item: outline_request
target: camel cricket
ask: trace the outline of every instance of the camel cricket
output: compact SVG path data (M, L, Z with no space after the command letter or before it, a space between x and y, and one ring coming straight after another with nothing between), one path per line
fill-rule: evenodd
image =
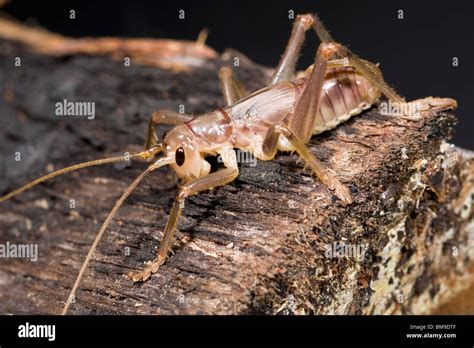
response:
M404 104L405 100L386 84L378 67L374 64L359 58L342 45L334 41L316 15L306 14L296 17L288 44L267 86L248 95L244 95L242 86L234 79L231 68L225 67L220 70L219 75L226 107L196 117L171 111L164 110L153 113L150 120L144 151L127 156L121 156L80 163L46 175L0 198L1 202L53 177L78 169L103 164L131 160L146 160L152 162L133 182L118 200L100 229L84 261L62 312L66 314L96 247L111 221L124 201L146 175L163 166L169 165L183 181L172 208L156 258L147 264L144 269L128 274L133 283L146 281L165 261L171 249L173 237L187 197L208 189L230 183L239 175L235 149L252 153L259 160L267 161L273 159L279 151L296 152L322 183L335 193L344 206L354 201L349 188L342 184L334 173L315 158L306 145L312 136L333 128L376 103L383 94L391 101ZM296 78L295 67L306 32L313 27L321 42L315 54L314 64ZM205 160L205 156L220 156L225 166L212 173L210 164ZM156 126L161 124L175 126L159 141L156 131ZM452 100L431 98L434 103L456 103Z

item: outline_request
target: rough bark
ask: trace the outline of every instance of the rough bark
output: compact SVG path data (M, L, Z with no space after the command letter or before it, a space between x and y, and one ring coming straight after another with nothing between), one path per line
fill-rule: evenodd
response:
M71 313L82 314L129 314L328 313L386 314L397 313L430 313L472 282L474 229L472 199L474 192L472 155L447 145L456 120L451 111L428 112L418 121L382 116L375 107L334 130L313 138L310 145L312 152L326 163L352 190L356 202L346 208L290 154L281 154L272 162L258 162L256 168L242 163L240 177L231 184L188 199L172 256L150 280L142 284L134 284L125 276L130 270L140 268L144 261L153 259L176 192L176 177L168 170L161 170L147 178L129 198L106 233L83 280ZM197 114L223 106L217 74L218 67L232 61L235 52L208 61L205 65L180 72L133 64L129 67L105 57L53 57L32 53L3 40L0 51L1 129L2 176L0 190L5 192L47 172L73 163L138 149L143 142L150 112L160 109L176 109L184 104L187 112ZM0 243L37 243L40 257L36 263L21 259L0 259L0 313L59 313L94 236L108 212L127 185L146 167L138 163L131 166L107 166L88 169L60 177L24 193L0 206ZM97 107L95 120L54 116L54 104L64 99L75 101L94 101ZM250 91L264 85L270 71L242 58L235 73ZM327 245L364 246L364 257L327 257ZM14 59L21 56L22 67L14 67ZM15 152L21 152L22 161L15 161Z

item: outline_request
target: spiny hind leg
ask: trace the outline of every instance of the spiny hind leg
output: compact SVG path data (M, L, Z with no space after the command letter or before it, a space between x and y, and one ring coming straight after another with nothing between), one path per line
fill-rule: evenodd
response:
M247 93L234 77L232 69L229 67L222 67L219 72L219 76L221 89L227 106L233 105L239 100L243 98Z
M145 142L145 149L151 148L159 144L158 137L156 131L156 126L161 124L162 125L166 125L175 126L189 121L193 119L193 116L168 110L158 110L160 111L153 112L150 118L147 136Z
M303 15L298 15L294 22L291 35L284 52L275 70L270 82L271 85L284 81L288 81L293 79L299 54L304 41L306 33L310 28L313 28L317 35L321 43L333 43L335 42L316 14L305 14ZM336 50L333 54L337 54Z
M314 22L313 27L322 43L333 43L339 46L338 50L334 54L341 59L340 62L343 62L342 66L352 66L362 74L388 98L398 102L402 102L406 101L391 87L384 80L379 68L375 64L360 58L349 50L348 48L336 42L329 33L317 15L313 15L313 20ZM337 66L336 62L333 63L328 66Z
M321 43L326 43L335 42L335 41L332 37L329 32L323 24L318 15L314 13L313 18L313 28L315 31Z
M146 281L152 274L157 272L160 266L164 263L171 248L174 235L176 231L179 219L181 215L184 204L186 198L190 196L213 187L222 186L232 181L237 177L239 172L237 167L233 168L225 168L211 174L191 181L185 184L181 187L173 205L168 222L166 226L156 259L150 263L141 271L129 273L129 277L135 282Z
M385 81L378 67L374 64L358 57L345 47L334 40L317 15L307 14L297 16L293 26L292 33L288 42L287 46L273 75L270 84L274 84L286 80L290 80L293 78L297 61L305 36L306 31L312 27L322 43L335 45L339 48L334 51L329 59L335 56L340 59L344 58L363 75L387 97L395 101L403 103L405 100L399 95Z
M352 67L365 77L384 95L388 98L401 104L405 104L406 103L405 99L401 96L391 87L387 83L384 79L382 74L378 66L357 56L341 45L336 43L339 47L338 51L340 58L328 61L328 68L347 67Z
M349 61L349 65L354 67L357 71L365 77L377 88L388 98L399 103L405 103L405 99L401 96L391 87L386 83L380 70L376 65L370 62L360 58L354 54L346 48L341 46L341 50L345 55Z
M315 157L301 139L300 139L286 126L282 124L278 124L273 126L268 130L262 146L262 152L269 158L273 158L278 150L278 140L282 134L294 148L300 158L302 158L324 185L335 192L336 196L342 201L344 205L351 204L353 201L352 195L348 187L341 183L334 172L328 168Z

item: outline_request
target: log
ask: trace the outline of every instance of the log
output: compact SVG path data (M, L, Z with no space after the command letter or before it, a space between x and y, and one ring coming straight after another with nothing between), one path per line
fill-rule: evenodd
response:
M473 283L474 227L473 217L474 171L473 155L446 142L452 135L456 119L452 110L431 104L433 99L423 101L427 108L418 121L383 115L376 106L331 131L312 138L309 148L352 189L356 202L346 207L291 154L279 154L274 161L240 164L241 175L233 183L188 199L171 257L148 282L134 285L125 274L154 258L176 191L176 176L166 168L147 177L126 202L104 236L85 275L70 314L372 314L431 313ZM126 67L121 60L82 54L52 56L32 51L12 41L0 41L1 132L1 171L0 192L6 192L52 170L83 161L139 149L144 140L149 114L158 109L177 109L184 104L187 113L199 114L223 106L217 73L220 66L232 64L237 55L241 64L233 70L249 91L264 86L272 70L256 65L233 50L184 70L135 64ZM142 163L91 168L61 176L0 204L0 244L38 244L38 259L0 258L0 314L59 314L100 224L124 189L147 165ZM55 116L55 103L65 100L95 102L95 118ZM21 58L21 66L14 66L16 56Z

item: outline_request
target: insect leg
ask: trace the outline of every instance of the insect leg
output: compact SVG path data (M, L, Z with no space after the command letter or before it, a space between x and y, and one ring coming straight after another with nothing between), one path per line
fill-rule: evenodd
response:
M314 20L313 16L309 14L298 15L293 24L292 32L285 50L274 72L269 84L272 85L284 81L288 81L292 79L295 71L295 68L300 51L305 38L305 34L308 29L310 29L313 24Z
M160 124L165 125L175 126L189 121L193 119L193 116L168 110L160 110L155 112L151 115L149 123L148 132L145 143L145 148L147 149L157 145L158 143L158 137L156 133L156 126Z
M232 181L237 177L239 172L237 167L232 168L226 168L197 179L185 184L181 187L173 205L168 222L165 229L158 253L157 257L141 271L129 273L129 276L134 282L145 281L154 273L156 273L159 268L165 261L168 254L171 249L174 234L177 228L179 218L180 218L184 204L186 198L199 192L205 190L218 186L222 186Z
M340 45L339 50L335 53L341 58L347 57L348 63L350 64L344 64L354 67L363 75L387 97L392 100L399 102L405 102L404 98L399 95L395 90L386 83L379 69L375 64L360 58L353 53L346 47ZM336 43L322 23L318 16L314 14L313 19L313 27L322 43Z
M286 126L282 124L278 124L271 127L267 132L263 145L263 151L266 156L274 157L276 153L278 145L278 139L280 135L283 135L295 149L297 153L313 171L316 176L320 179L322 183L335 192L339 199L341 199L344 205L351 204L353 200L349 189L338 180L334 172L325 166L313 155L303 141L299 138Z
M340 45L335 43L322 43L318 48L309 80L304 90L295 107L293 114L289 117L287 125L290 130L300 139L305 143L308 142L312 135L315 121L319 107L320 99L328 62L332 55L339 50Z
M219 76L221 85L221 89L227 106L233 105L237 101L243 98L247 94L234 78L232 70L230 67L222 67L219 72Z
M395 90L386 83L379 68L374 64L370 62L360 58L347 49L348 48L343 47L342 49L347 57L349 62L349 65L354 67L357 71L364 76L375 86L388 98L392 100L400 103L404 103L405 99L398 94Z
M360 74L364 76L388 98L399 103L405 103L405 99L398 94L395 90L386 83L378 66L355 55L346 48L341 45L339 51L338 49L339 56L343 58L328 61L328 68L345 67L349 66L355 68Z
M307 163L322 182L331 189L335 191L336 195L342 200L344 204L349 204L353 201L350 192L337 178L332 172L313 156L305 144L311 137L315 119L318 111L320 98L328 62L332 55L339 50L341 46L335 43L322 43L318 48L309 80L301 96L296 105L293 114L287 119L287 125L280 124L272 126L267 133L262 148L264 155L268 157L273 157L278 149L278 140L280 135L283 134L295 149L300 157Z
M297 17L293 25L292 33L286 48L272 77L270 84L275 84L279 82L292 79L294 74L295 68L301 47L304 41L306 31L312 27L316 33L321 43L328 43L335 42L316 14L305 14L297 16ZM334 54L338 53L336 50Z
M335 41L331 36L319 18L317 14L313 14L313 28L322 44L323 43L335 42Z

